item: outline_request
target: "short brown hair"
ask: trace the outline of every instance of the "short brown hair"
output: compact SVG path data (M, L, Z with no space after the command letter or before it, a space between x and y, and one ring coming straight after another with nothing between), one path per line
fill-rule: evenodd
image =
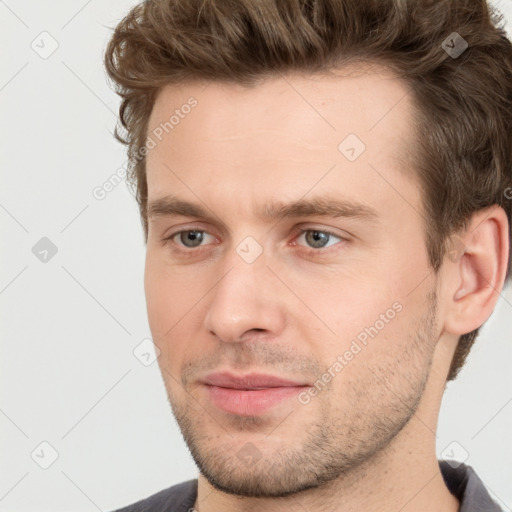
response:
M252 85L266 78L293 71L309 73L328 71L350 61L364 61L383 64L400 76L410 88L415 108L417 146L414 150L416 171L424 194L425 236L431 266L437 273L454 234L465 227L473 212L495 205L503 207L511 226L512 158L512 44L499 24L501 20L484 0L147 0L133 8L117 26L105 52L105 66L121 98L120 119L124 137L116 126L115 137L128 146L129 181L135 188L146 240L147 236L147 193L145 148L149 118L157 94L164 85L182 83L196 79ZM461 336L447 380L455 379L478 333L478 329ZM455 42L469 45L461 55L450 54L448 48L455 47ZM510 258L506 276L510 275Z

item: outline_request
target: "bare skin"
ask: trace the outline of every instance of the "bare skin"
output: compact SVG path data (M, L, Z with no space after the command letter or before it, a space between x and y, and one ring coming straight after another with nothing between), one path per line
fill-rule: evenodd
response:
M460 258L446 258L437 274L430 268L425 242L421 190L403 150L414 145L411 100L406 86L383 68L360 68L334 76L286 75L250 88L216 83L194 83L165 87L159 94L150 119L148 136L193 96L198 104L165 134L148 155L147 166L149 204L171 196L205 208L206 217L184 212L171 214L153 208L149 221L145 282L148 316L153 338L161 352L159 363L173 411L200 472L196 510L203 512L307 510L311 512L368 510L414 512L438 510L455 512L460 504L444 485L436 457L435 435L440 405L453 353L459 336L480 326L491 314L503 285L508 251L506 213L499 207L476 213L465 232L459 234L465 248ZM212 371L227 371L233 374L265 373L303 383L303 394L285 400L261 414L233 414L219 408L212 401L203 380ZM307 202L317 198L346 202L343 216L302 211L296 216L265 218L258 214L267 203ZM338 149L348 134L355 134L366 146L361 155L356 138ZM326 386L315 392L315 383L327 372ZM373 325L372 336L360 341Z

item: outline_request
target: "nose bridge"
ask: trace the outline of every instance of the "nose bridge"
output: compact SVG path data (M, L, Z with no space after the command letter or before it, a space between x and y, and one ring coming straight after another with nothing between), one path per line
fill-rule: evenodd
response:
M208 331L214 334L223 341L228 342L240 341L246 332L254 329L267 331L273 335L279 334L283 327L285 319L284 310L281 306L278 297L271 291L273 274L267 268L267 260L262 247L251 237L246 238L225 259L225 272L213 288L208 310L205 319L205 326Z

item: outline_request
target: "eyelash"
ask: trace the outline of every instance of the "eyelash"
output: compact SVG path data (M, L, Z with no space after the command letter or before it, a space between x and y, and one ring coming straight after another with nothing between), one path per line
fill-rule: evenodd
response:
M329 253L333 250L336 250L335 246L343 242L347 242L348 240L330 230L311 228L306 229L302 228L294 228L293 232L294 240L305 233L312 232L317 232L325 234L331 237L339 238L341 241L326 248L316 248L301 246L303 251L308 255L313 255L317 256ZM172 242L175 237L183 233L194 232L210 234L207 230L192 227L187 229L174 232L163 239L164 244L166 245ZM196 248L188 248L185 246L179 245L177 251L185 254L189 253L199 253L206 246L199 246Z

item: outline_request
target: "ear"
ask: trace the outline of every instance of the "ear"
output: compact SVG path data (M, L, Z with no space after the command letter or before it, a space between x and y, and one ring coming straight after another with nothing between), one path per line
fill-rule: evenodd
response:
M509 258L509 226L507 216L503 208L496 205L476 212L471 218L465 231L451 238L451 245L444 262L446 282L445 296L446 302L445 330L450 333L461 335L479 328L491 315L503 287Z

